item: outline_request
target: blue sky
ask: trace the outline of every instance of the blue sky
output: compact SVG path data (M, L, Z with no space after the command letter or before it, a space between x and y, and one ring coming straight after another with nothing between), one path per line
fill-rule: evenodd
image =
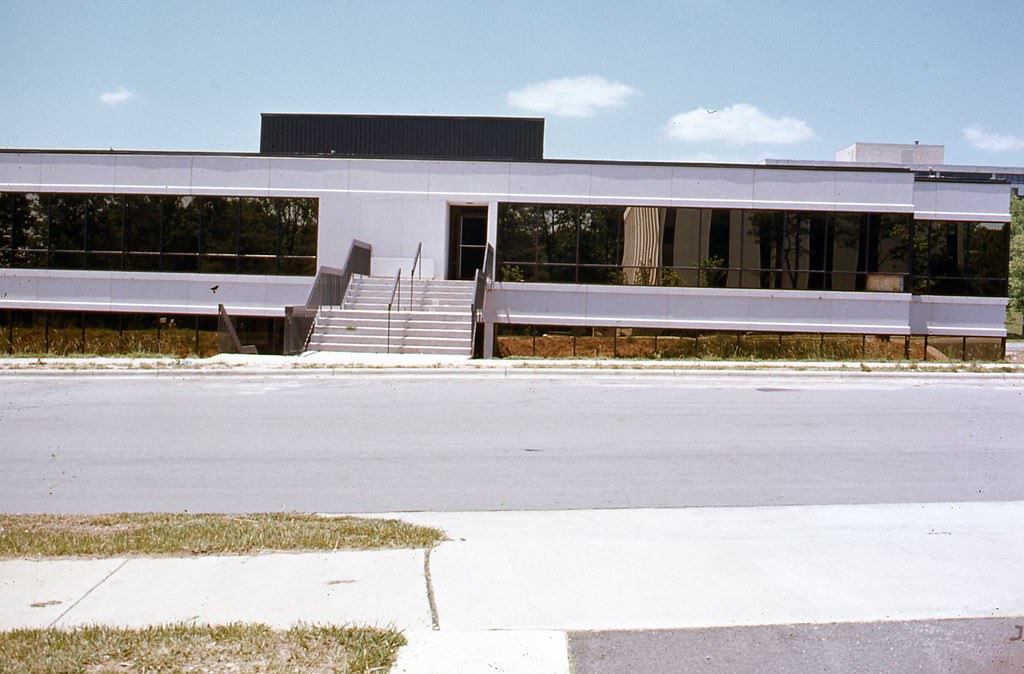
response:
M755 161L765 157L831 160L838 149L854 141L945 143L947 162L1024 166L1024 87L1019 85L1024 4L1018 0L931 1L678 0L674 2L428 2L335 2L45 1L0 0L0 147L258 151L260 112L541 116L547 118L545 155L551 158L731 161Z

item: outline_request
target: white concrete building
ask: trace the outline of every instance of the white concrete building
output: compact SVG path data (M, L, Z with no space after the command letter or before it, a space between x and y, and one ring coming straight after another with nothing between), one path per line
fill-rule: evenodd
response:
M266 116L261 154L0 150L0 344L17 351L103 350L96 340L117 338L118 349L153 348L148 330L162 331L172 349L208 352L219 304L241 321L243 340L280 353L290 329L304 330L305 323L285 326L286 306L308 306L321 314L310 343L321 348L432 350L470 354L471 325L479 324L478 353L545 353L569 339L577 355L632 355L635 344L672 344L672 354L701 353L702 338L768 343L817 339L824 351L878 342L912 357L938 349L950 358L1001 352L1007 291L1009 184L988 176L934 177L900 166L865 166L851 162L736 165L544 160L535 120ZM356 276L345 299L346 314L309 296L318 268L345 268L355 241L369 244L371 280ZM378 143L353 149L329 133L369 119L393 124L365 134ZM523 142L520 147L493 149L501 133ZM391 299L390 337L383 343L384 310ZM397 305L391 296L398 270L404 280ZM484 124L472 134L442 133ZM419 129L418 122L434 122L443 128ZM275 117L293 127L274 131ZM409 274L415 265L417 279L409 293ZM319 136L302 133L326 124Z

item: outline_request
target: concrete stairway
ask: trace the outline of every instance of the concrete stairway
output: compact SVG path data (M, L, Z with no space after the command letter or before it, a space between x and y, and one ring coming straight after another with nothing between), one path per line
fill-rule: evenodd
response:
M473 282L426 279L415 279L410 311L409 280L403 277L401 308L393 305L391 315L390 353L471 355L471 308L474 290ZM392 293L393 278L353 276L341 308L324 307L318 312L308 349L316 351L383 353L388 351L388 316L387 305Z

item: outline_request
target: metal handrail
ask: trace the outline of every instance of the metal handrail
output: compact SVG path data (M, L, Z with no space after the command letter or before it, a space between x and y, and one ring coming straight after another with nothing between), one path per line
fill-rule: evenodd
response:
M401 297L401 267L396 272L395 279L388 305L387 324L387 353L390 353L391 316L392 308L397 292L399 308L400 311Z
M306 309L317 310L324 306L340 306L344 298L352 275L356 274L371 275L372 245L357 240L353 240L344 268L340 269L326 266L321 266L318 271L305 304Z
M414 292L414 279L417 271L417 267L419 267L420 277L422 273L421 255L422 249L422 242L419 242L412 266L410 271L409 280L410 293L409 294L409 310L413 310Z
M323 306L341 306L353 274L371 275L372 245L354 239L343 269L325 266L321 266L318 270L304 305L285 307L286 317L286 342L291 342L291 348L285 347L288 352L297 353L306 349L314 332L316 315ZM299 332L303 336L298 338L295 332ZM299 339L303 340L299 348Z
M486 291L494 276L494 251L491 245L487 244L482 268L474 271L474 299L471 305L471 345L475 348L478 322L483 312L486 298Z
M495 247L487 243L487 247L483 251L483 271L489 281L495 281Z
M239 338L232 319L224 304L218 304L218 351L222 353L258 354L257 348L253 345L243 345Z

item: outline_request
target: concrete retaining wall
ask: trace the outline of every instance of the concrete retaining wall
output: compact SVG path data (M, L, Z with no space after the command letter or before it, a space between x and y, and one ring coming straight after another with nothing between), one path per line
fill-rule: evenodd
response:
M1005 337L1004 315L1006 300L997 298L917 297L903 293L881 293L699 288L678 288L497 282L488 295L485 312L486 321L505 324L604 327L639 327L718 331L752 331L879 334L884 335L934 334Z

